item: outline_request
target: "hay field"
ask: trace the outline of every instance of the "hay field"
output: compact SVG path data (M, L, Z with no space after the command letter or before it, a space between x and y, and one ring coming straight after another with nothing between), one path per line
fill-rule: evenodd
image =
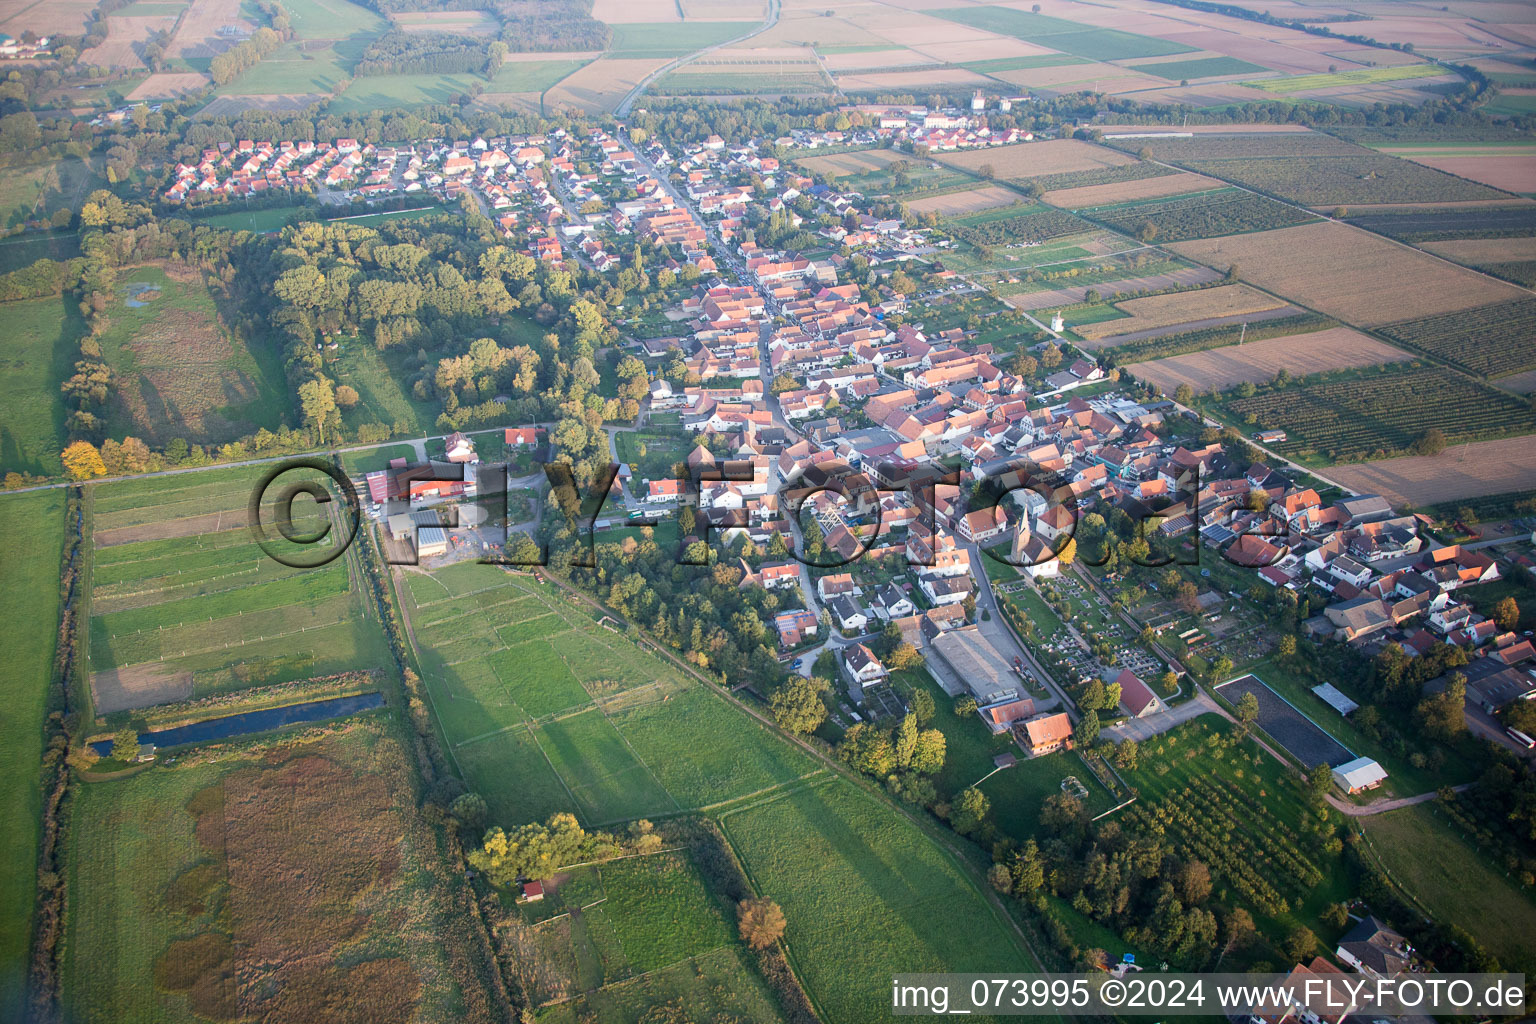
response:
M1278 308L1286 304L1245 284L1232 284L1186 292L1132 299L1116 304L1129 317L1073 327L1074 332L1090 341L1150 329L1209 319L1259 312Z
M599 59L584 66L548 90L545 101L552 112L564 106L591 112L606 112L612 110L630 90L648 75L669 63L670 58L657 57L648 59Z
M235 46L239 39L219 34L224 26L237 26L246 32L253 31L256 26L242 17L242 0L194 0L181 19L177 30L166 50L166 56L171 59L210 58Z
M1241 277L1267 290L1345 321L1370 326L1526 297L1526 291L1340 223L1322 222L1250 234L1168 244L1169 248L1189 258L1224 270L1236 263Z
M1360 492L1380 494L1396 503L1411 503L1422 506L1447 501L1536 488L1536 445L1531 437L1516 437L1455 446L1436 456L1410 456L1336 467L1330 471L1330 477Z
M1040 142L1024 143L975 151L942 154L934 157L941 162L974 173L983 165L991 165L997 177L1010 180L1023 179L1049 174L1076 172L1136 163L1134 156L1085 141L1066 139Z
M1052 205L1068 209L1081 209L1103 205L1163 197L1223 187L1226 183L1192 172L1181 172L1173 174L1047 192L1042 195L1042 200Z
M121 275L119 295L101 339L103 355L118 379L108 416L112 437L134 434L155 445L180 436L194 443L221 443L254 431L257 427L277 428L289 403L281 387L282 374L274 353L263 347L243 345L223 324L215 303L196 268L168 263L141 267Z
M974 189L918 199L908 203L909 208L920 213L935 213L942 216L959 216L1017 204L1023 202L1019 194L1010 189L995 184Z
M428 1020L491 1021L499 1018L466 914L467 886L440 855L440 836L416 810L416 783L404 746L380 715L333 727L328 736L209 753L112 783L82 786L78 796L83 817L69 835L69 912L61 964L64 1015L83 1024L130 1021L269 1020L299 1021ZM350 1013L317 1012L323 1006L348 1006Z
M1181 384L1187 384L1196 391L1225 390L1243 382L1261 383L1273 379L1280 368L1297 377L1326 371L1381 364L1414 358L1408 353L1349 328L1332 328L1297 336L1285 336L1134 364L1126 368L1137 378L1159 386L1171 395Z
M443 10L444 11L400 12L388 16L400 28L409 33L441 32L473 36L493 36L499 31L500 25L496 18L486 11L465 11Z
M0 31L18 37L25 31L30 30L41 36L58 34L83 35L90 14L97 5L95 0L48 0L44 2L11 1L0 6Z
M185 93L198 91L208 85L210 80L206 75L195 72L166 72L152 74L137 86L125 97L128 101L153 100L173 97Z

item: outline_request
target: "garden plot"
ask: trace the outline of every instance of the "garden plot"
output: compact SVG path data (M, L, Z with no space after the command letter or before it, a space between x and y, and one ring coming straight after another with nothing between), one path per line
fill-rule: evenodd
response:
M1235 706L1244 694L1253 693L1259 704L1258 726L1308 769L1322 763L1334 767L1354 759L1354 755L1254 675L1248 674L1215 687L1217 693Z

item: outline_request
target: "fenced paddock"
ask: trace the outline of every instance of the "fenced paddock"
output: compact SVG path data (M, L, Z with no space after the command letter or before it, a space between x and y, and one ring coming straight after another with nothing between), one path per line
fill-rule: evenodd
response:
M1267 735L1308 768L1324 763L1333 767L1353 759L1355 755L1253 674L1247 674L1215 687L1216 692L1235 706L1245 693L1254 693L1259 705L1257 724Z

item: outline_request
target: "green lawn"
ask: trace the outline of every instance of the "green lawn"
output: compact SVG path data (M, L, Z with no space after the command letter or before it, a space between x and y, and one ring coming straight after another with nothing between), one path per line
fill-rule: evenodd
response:
M0 179L0 228L17 227L31 219L45 219L62 207L76 212L91 189L107 187L106 179L91 165L77 157L68 157L55 162L28 167L9 168Z
M9 583L0 594L0 610L9 631L5 672L0 674L0 688L6 710L0 721L0 825L0 935L0 1018L20 1020L36 879L36 861L41 800L38 781L48 686L54 653L59 611L59 570L64 538L64 500L61 490L0 496L0 525L7 539L0 567Z
M1174 81L1190 79L1260 73L1267 71L1265 67L1236 58L1223 56L1157 63L1151 63L1128 66L1130 70Z
M342 342L338 358L331 364L337 384L346 384L358 391L360 399L356 407L344 415L344 420L351 429L368 422L381 423L394 429L397 435L421 436L434 431L437 411L433 403L415 400L400 384L403 375L391 354L381 353L369 341L350 337Z
M938 12L938 16L973 27L1034 42L1061 52L1101 61L1162 56L1193 52L1193 48L1173 42L1111 29L1094 28L1078 22L996 6L979 6Z
M762 891L782 904L790 922L790 944L814 997L824 1008L880 1007L887 974L896 969L996 969L1022 965L1021 957L959 867L915 826L889 806L840 781L817 786L824 767L711 689L682 675L553 591L485 566L465 565L407 579L410 615L422 657L423 678L453 758L472 789L486 796L494 822L515 825L559 810L575 811L588 825L669 811L718 808ZM697 911L671 911L677 922L596 920L569 941L578 949L596 946L596 954L567 954L585 963L588 987L605 986L613 962L627 973L646 965L652 943L625 937L664 933L680 945L667 958L704 941L695 937L713 928ZM558 657L584 691L590 707L536 715L578 696L565 681L551 687L550 676ZM601 1019L630 1020L640 1015L616 1003L585 997L588 1006L609 1010ZM575 1020L574 1009L552 1008L540 1020ZM619 998L619 988L602 987L602 1000Z
M69 438L65 426L66 409L58 386L67 378L78 355L78 340L85 328L76 303L66 297L8 303L3 307L7 334L0 378L0 472L16 471L37 475L50 475L63 471L59 455Z
M291 42L281 46L254 68L216 90L218 96L258 95L270 93L285 93L298 94L331 93L347 75L351 66L333 46L313 49Z
M360 77L353 80L343 93L329 105L328 111L338 114L356 114L407 106L451 103L457 97L467 94L473 85L486 85L484 76L468 73L455 74L416 74Z
M1431 64L1412 64L1393 67L1364 68L1341 72L1306 75L1284 78L1248 81L1244 85L1283 95L1334 87L1381 83L1441 76L1448 73L1443 67Z
M494 93L509 92L513 93L532 92L543 92L584 65L586 61L574 60L551 60L547 61L510 61L503 64L487 84L487 92Z
M1435 811L1432 804L1422 804L1360 819L1371 850L1385 867L1391 879L1419 900L1437 920L1464 928L1499 959L1505 971L1536 972L1536 904L1528 892L1521 892L1471 847Z
M758 892L781 904L789 924L784 937L794 965L824 1020L874 1020L877 1008L889 1007L890 976L899 972L1023 972L1033 966L1015 940L950 856L888 806L843 779L796 789L724 816L723 823Z

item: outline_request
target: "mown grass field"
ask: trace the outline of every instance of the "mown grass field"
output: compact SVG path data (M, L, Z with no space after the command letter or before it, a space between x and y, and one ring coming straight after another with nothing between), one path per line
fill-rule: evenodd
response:
M1021 968L1024 959L951 856L890 806L841 780L829 783L827 769L705 685L684 676L621 633L605 628L560 592L490 566L463 564L429 573L407 573L405 601L426 683L444 736L467 784L486 798L495 824L515 824L570 810L588 825L616 827L634 817L691 811L720 815L762 893L780 902L790 922L789 944L814 999L835 1012L830 1019L857 1019L880 1001L888 973L900 969L997 969L1000 959ZM710 975L722 970L714 951L685 971L667 967L657 983L667 990L696 970ZM607 951L594 958L574 950L570 957L586 963L585 989L605 986ZM663 930L682 937L686 947L705 925L689 912ZM617 941L629 970L654 941ZM618 1020L636 1019L640 1013L589 995L589 1006L610 1010ZM557 1022L578 1019L569 1003L540 1017ZM603 999L618 998L626 988L602 989Z
M758 890L782 905L789 923L785 936L794 965L825 1020L866 1020L878 1015L873 1008L889 1006L889 976L902 971L1024 971L1029 963L1011 935L944 852L889 807L843 779L798 788L722 816L725 829Z
M574 810L587 823L615 821L706 806L782 784L814 769L803 757L727 703L544 588L490 566L463 563L430 575L409 574L409 614L439 719L469 784L487 798L496 821L518 822L543 817L552 810ZM727 732L734 740L725 745L717 738Z
M1503 970L1530 972L1536 969L1536 905L1528 894L1518 890L1471 848L1435 810L1430 803L1361 819L1370 851L1386 869L1390 877L1424 905L1437 920L1462 927L1475 936L1482 945L1499 958Z
M385 664L387 657L378 624L366 615L348 555L316 569L289 568L266 555L247 530L245 505L263 470L242 468L100 485L91 489L92 533L97 546L91 554L90 666L98 698L110 706L140 706L180 695L198 695ZM309 498L295 501L296 525L302 532L317 528L322 522ZM104 686L115 692L120 682L125 690L119 698L108 697ZM284 474L283 483L302 475Z
M689 1020L727 1020L765 1024L780 1020L771 995L744 956L727 906L710 890L688 854L678 850L665 851L562 872L541 902L519 907L520 925L507 928L530 977L528 992L543 1022L594 1020L632 1024L653 1020L661 1005Z
M14 227L34 219L45 219L63 207L75 212L92 189L106 187L105 178L88 163L76 157L70 157L56 162L34 166L9 169L0 182L0 227Z
M59 572L65 531L64 500L61 490L0 496L0 527L8 539L0 563L7 585L0 594L0 612L10 632L4 671L0 673L0 697L6 710L0 717L0 776L9 781L0 794L0 1018L20 1020L34 897L41 793L38 784L48 683L52 668L59 613Z
M8 338L0 363L0 467L0 473L15 471L39 476L62 472L60 453L69 438L65 429L65 408L59 386L69 375L78 353L78 340L85 328L76 303L63 297L7 303L2 307Z

